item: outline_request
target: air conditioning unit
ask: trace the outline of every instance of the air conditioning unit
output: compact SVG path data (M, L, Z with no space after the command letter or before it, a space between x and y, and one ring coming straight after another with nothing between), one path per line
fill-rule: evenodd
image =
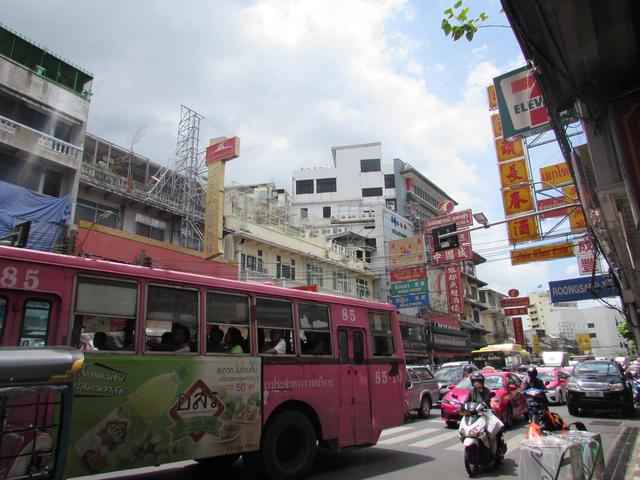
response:
M336 229L337 234L338 233L342 233L346 232L346 228L344 227L340 227Z

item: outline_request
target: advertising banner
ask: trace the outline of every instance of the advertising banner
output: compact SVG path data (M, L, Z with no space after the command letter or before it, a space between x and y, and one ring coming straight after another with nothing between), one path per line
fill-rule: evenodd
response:
M536 353L540 353L541 349L540 348L540 339L538 335L537 334L533 334L532 336L533 352Z
M505 138L525 137L551 129L547 110L541 93L535 78L529 69L525 66L497 77L493 80Z
M532 211L535 209L535 205L531 189L528 185L527 187L508 189L502 191L505 216L510 216Z
M423 279L427 278L427 270L426 265L419 265L421 266L411 267L400 269L392 270L390 273L390 282L400 282L412 280L416 280Z
M540 237L537 220L535 216L533 216L507 222L509 243L514 244L539 240Z
M515 308L505 308L504 310L505 316L509 317L513 316L524 315L528 315L528 311L527 307L519 307Z
M526 160L523 158L511 162L507 162L499 164L499 168L502 188L511 187L515 185L526 184L530 183L529 173Z
M525 157L523 141L519 139L509 141L502 138L500 139L495 139L494 141L497 155L498 163L500 163Z
M576 338L578 350L582 353L590 353L592 349L591 344L590 337L589 333L576 333Z
M618 292L614 288L612 278L608 275L596 275L593 279L593 287L591 277L585 277L549 282L549 288L552 303L563 302L568 302L593 299L597 297L608 297L617 296Z
M461 270L459 265L449 265L445 267L445 276L447 284L447 298L450 314L462 314L464 311L464 304L462 288Z
M522 346L526 344L525 341L522 318L520 317L513 317L512 319L513 327L515 342Z
M540 168L539 171L543 189L565 185L573 183L573 179L570 173L569 167L567 163L563 161L563 162Z
M537 247L533 247L516 250L510 252L511 260L512 265L526 264L531 262L552 260L574 256L573 245L571 242L561 242Z
M446 277L444 268L429 268L428 273L429 299L430 310L437 312L448 313L448 307L446 281Z
M600 263L596 261L596 252L593 241L590 236L577 240L574 240L574 252L578 261L579 275L591 275L595 270L595 273L602 273Z
M198 458L256 450L260 447L261 423L261 359L249 357L173 357L166 355L140 357L92 354L87 356L76 386L67 471L68 476L73 477L155 465Z
M212 140L211 144L206 149L206 164L209 165L216 162L222 161L226 161L237 158L239 156L240 142L240 138L236 136L228 138L224 138Z
M415 280L403 282L391 283L390 287L392 296L398 296L411 294L424 293L428 293L428 287L426 278L419 280Z
M425 293L407 295L395 296L391 296L391 303L398 309L414 307L420 306L424 306L429 304L429 295L426 291Z
M404 239L394 240L389 242L389 263L392 267L425 264L425 254L424 237L421 235Z
M495 87L494 85L489 85L487 88L487 92L489 107L490 110L494 110L498 108L498 104L497 99Z
M572 203L571 200L564 197L550 197L552 198L538 199L537 202L538 210L541 211L547 210L552 208L559 207L568 203ZM542 213L539 215L540 219L545 219L563 217L569 215L569 207L564 209L556 210L546 213Z
M503 133L499 114L493 114L495 115L491 115L492 133L493 132L494 139L503 137Z
M502 308L517 307L523 306L524 307L528 307L530 303L530 297L518 297L516 298L504 298L500 300L500 305Z

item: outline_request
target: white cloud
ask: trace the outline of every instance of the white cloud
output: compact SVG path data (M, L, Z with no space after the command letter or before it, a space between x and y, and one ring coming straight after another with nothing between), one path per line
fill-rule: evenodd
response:
M407 72L413 75L420 76L421 76L424 70L423 66L413 59L408 62L407 67Z
M433 68L433 69L436 73L440 73L444 71L445 71L445 66L440 63L436 63Z

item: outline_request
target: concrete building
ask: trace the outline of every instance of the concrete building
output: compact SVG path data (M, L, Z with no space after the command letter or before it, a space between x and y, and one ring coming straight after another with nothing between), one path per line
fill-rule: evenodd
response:
M500 305L500 300L509 297L485 286L478 290L480 302L486 306L486 310L480 311L480 321L483 326L489 333L484 337L488 344L514 343L514 335L512 321L504 315L504 310Z
M547 320L550 316L553 307L560 307L577 308L577 302L565 302L552 305L550 299L550 294L548 290L529 293L530 303L528 308L530 328L537 330L547 330Z

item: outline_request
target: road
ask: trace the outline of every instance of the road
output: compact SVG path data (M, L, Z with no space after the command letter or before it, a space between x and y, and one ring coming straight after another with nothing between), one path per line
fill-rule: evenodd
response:
M423 420L415 420L408 424L384 431L376 447L349 450L336 455L320 449L309 480L333 480L345 478L352 480L384 479L389 480L417 480L445 478L467 478L462 459L462 449L457 430L446 428L439 416L439 410L434 409L430 418ZM565 421L582 421L590 431L601 432L606 465L615 465L624 455L613 448L619 435L625 432L635 435L638 430L625 430L626 427L640 429L640 417L630 420L621 418L617 413L600 412L576 418L569 416L565 406L555 406L551 409L561 414ZM177 464L143 470L116 477L127 480L193 480L207 477L213 473L192 462L182 462ZM479 478L506 479L517 478L520 453L519 443L524 437L526 423L521 420L505 434L508 450L504 462L497 470L480 472ZM238 461L227 470L228 479L249 480L255 479L242 467L242 462ZM95 480L117 478L111 474L90 477ZM626 458L621 462L626 465Z

